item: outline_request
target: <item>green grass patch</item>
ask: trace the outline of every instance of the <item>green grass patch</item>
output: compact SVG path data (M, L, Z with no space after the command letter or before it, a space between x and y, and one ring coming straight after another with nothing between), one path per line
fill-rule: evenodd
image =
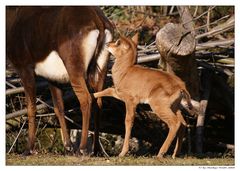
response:
M99 166L116 165L132 165L139 166L137 165L156 166L234 166L234 158L201 158L201 159L194 157L188 157L172 159L171 157L167 157L162 159L158 159L154 157L140 157L130 156L121 158L117 157L112 157L108 158L100 157L66 156L62 155L44 154L40 154L29 156L25 156L13 154L9 154L11 155L6 155L6 166L12 165L10 166L21 165L46 165L50 166L55 165L71 165L75 166L76 165L91 166L95 165Z

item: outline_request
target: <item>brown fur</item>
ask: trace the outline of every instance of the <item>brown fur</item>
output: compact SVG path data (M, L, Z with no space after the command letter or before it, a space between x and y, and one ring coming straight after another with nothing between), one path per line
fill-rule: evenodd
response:
M146 68L135 64L137 53L138 34L136 34L132 39L124 37L120 37L117 41L108 44L108 49L116 59L112 69L112 75L115 88L108 88L100 92L94 94L95 97L112 96L125 102L126 107L125 130L125 138L123 148L119 156L124 156L127 152L129 148L129 140L135 114L136 105L139 103L148 103L156 115L167 124L169 128L169 132L167 137L158 154L158 157L162 157L167 151L177 133L177 143L172 157L174 158L181 148L182 140L186 123L179 108L182 98L186 99L190 108L191 108L190 96L187 90L186 90L184 82L176 76L162 71Z
M34 68L37 62L43 61L51 51L57 51L63 62L68 73L71 85L80 103L82 114L82 134L80 146L80 151L84 152L86 148L89 123L92 100L88 88L87 84L96 91L100 91L102 88L106 71L106 66L99 72L96 61L103 47L103 42L105 35L104 31L107 29L113 31L111 24L98 7L70 7L62 7L58 6L54 7L34 7L29 6L25 7L7 7L7 56L15 67L22 81L25 91L27 105L29 124L29 128L28 147L26 151L26 154L32 153L34 149L35 135L36 128L35 117L36 110L35 79ZM70 148L71 144L64 117L64 109L61 90L52 84L50 88L54 106L54 110L59 120L62 129L63 137L63 142L66 149ZM99 34L95 51L87 71L85 71L84 64L85 59L83 46L80 46L85 43L83 39L91 30L99 29ZM99 140L95 137L95 143ZM99 77L95 77L97 73ZM99 104L102 104L99 99Z

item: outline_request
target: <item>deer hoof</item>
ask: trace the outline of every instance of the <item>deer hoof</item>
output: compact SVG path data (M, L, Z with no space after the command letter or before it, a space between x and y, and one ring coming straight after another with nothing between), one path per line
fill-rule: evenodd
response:
M126 152L121 152L119 155L119 157L124 157L126 154Z
M88 156L88 154L87 149L80 149L79 151L80 155L84 156Z
M164 158L164 154L159 154L158 153L157 158L160 159Z
M73 152L73 147L71 146L66 146L65 149L67 152Z
M25 150L22 155L24 156L35 155L39 153L35 150Z

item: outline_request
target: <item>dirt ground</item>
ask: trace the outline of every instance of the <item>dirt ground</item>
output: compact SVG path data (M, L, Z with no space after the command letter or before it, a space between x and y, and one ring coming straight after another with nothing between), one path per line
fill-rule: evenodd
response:
M112 157L108 158L102 157L95 157L69 156L49 154L40 154L29 156L24 156L15 154L11 154L6 156L6 166L21 166L30 165L37 166L42 165L40 166L46 165L50 166L55 165L80 166L82 165L87 166L109 166L119 165L117 166L126 165L130 165L139 166L143 165L148 166L201 166L218 166L216 167L222 166L227 168L234 167L235 163L235 158L205 158L187 157L172 159L169 155L160 160L154 157L143 157L129 156L121 158L117 157Z

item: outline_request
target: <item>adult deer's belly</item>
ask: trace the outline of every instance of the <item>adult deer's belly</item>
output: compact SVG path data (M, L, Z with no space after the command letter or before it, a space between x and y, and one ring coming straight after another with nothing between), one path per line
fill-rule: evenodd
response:
M35 71L36 75L38 75L50 80L55 81L62 83L66 83L69 82L69 76L67 71L62 60L59 55L56 51L52 51L46 58L45 60L40 62L35 65Z

